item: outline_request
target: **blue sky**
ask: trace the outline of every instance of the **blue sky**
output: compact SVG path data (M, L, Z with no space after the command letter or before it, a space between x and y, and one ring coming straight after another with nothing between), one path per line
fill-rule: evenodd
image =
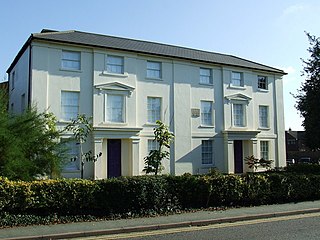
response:
M297 1L293 0L173 0L71 0L56 0L52 1L38 0L0 0L1 20L0 28L2 35L0 41L1 45L0 56L0 81L6 77L6 70L23 44L32 33L38 32L45 28L60 30L77 30L158 42L229 54L248 59L285 70L288 74L284 79L284 97L286 130L290 127L294 130L302 130L300 117L294 107L295 101L290 92L296 93L303 79L301 75L302 65L300 58L308 58L308 41L304 31L320 37L320 1L316 0Z

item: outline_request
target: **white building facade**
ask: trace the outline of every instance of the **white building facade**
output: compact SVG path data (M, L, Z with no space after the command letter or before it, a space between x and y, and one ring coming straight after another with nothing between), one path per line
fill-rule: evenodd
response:
M274 160L273 165L277 167L285 166L285 138L282 77L285 73L281 70L232 56L161 44L74 31L61 32L44 30L40 33L32 34L20 51L7 71L9 76L10 110L17 113L22 112L29 104L36 104L39 111L53 112L59 121L59 126L63 127L78 114L85 114L93 117L94 130L86 146L87 151L91 149L95 154L102 152L102 156L96 163L86 163L84 177L98 179L110 177L139 175L144 174L144 157L157 146L153 141L153 129L158 119L164 122L176 136L170 150L170 159L164 161L165 173L180 175L186 172L194 174L205 173L211 168L216 168L223 172L232 173L240 173L248 171L244 158L251 155L261 158ZM80 177L79 162L71 162L64 168L64 177ZM69 141L70 154L79 155L78 146ZM66 134L63 138L70 138L73 134Z

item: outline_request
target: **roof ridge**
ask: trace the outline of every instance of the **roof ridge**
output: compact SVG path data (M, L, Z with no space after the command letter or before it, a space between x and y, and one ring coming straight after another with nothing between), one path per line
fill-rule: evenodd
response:
M211 51L189 47L182 46L171 44L164 43L158 42L132 38L115 36L111 35L102 34L98 33L85 32L76 30L73 31L75 32L92 35L96 35L101 36L114 38L119 39L123 39L137 42L141 42L155 44L159 45L172 47L177 48L185 49L189 50L202 52L212 54L216 54L224 56L229 56L233 57L232 55Z
M61 31L46 29L41 29L43 30L39 33L32 33L33 36L40 35L51 35L60 34L69 33L76 32L76 30L71 30Z

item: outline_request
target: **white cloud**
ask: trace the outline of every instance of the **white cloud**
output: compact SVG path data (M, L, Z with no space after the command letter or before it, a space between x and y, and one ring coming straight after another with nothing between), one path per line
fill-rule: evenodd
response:
M305 4L295 4L290 6L285 9L284 8L283 15L285 17L289 15L297 14L303 12L309 8L309 6Z

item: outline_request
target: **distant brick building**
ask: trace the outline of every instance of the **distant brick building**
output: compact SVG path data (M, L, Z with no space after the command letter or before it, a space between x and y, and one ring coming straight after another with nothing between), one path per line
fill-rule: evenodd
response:
M287 160L295 159L295 162L319 162L320 158L320 151L312 151L306 146L305 141L305 131L292 131L289 127L289 130L285 132L286 146L286 156Z

